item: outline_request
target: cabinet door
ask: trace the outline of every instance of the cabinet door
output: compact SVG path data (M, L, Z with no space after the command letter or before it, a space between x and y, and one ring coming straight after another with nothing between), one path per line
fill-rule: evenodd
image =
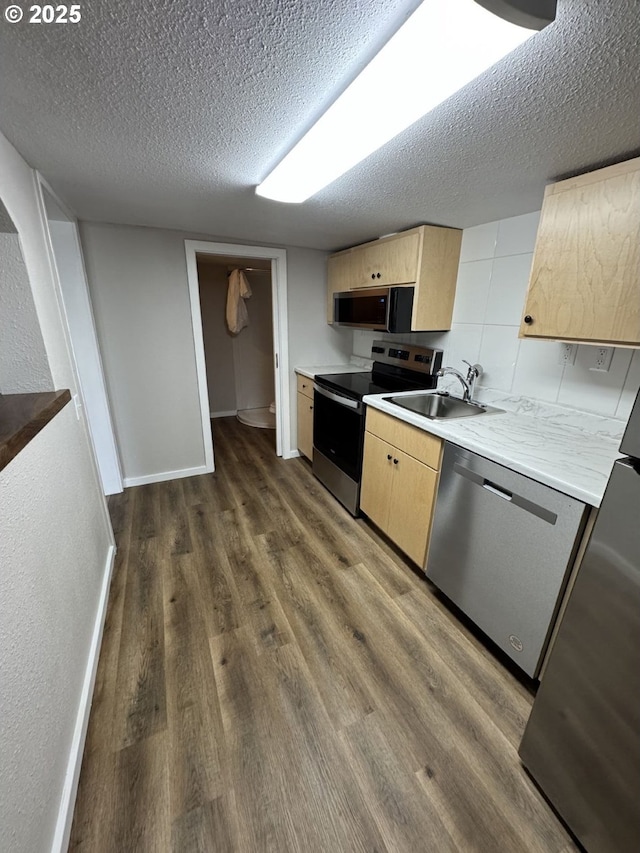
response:
M297 398L297 416L298 448L301 453L311 461L313 457L313 399L298 391Z
M353 279L352 288L357 288L415 283L418 277L418 264L421 234L415 231L407 234L367 245L353 253L353 268L351 272Z
M333 324L333 294L351 289L353 286L353 253L345 252L347 253L329 256L327 270L327 322Z
M438 473L399 450L393 448L393 483L387 530L389 536L420 568L424 565L436 492Z
M640 338L640 158L551 185L546 189L536 244L529 287L520 336L577 340L608 343L639 344Z
M360 503L361 508L372 521L385 532L387 532L393 469L393 457L394 449L371 433L365 433L363 464Z

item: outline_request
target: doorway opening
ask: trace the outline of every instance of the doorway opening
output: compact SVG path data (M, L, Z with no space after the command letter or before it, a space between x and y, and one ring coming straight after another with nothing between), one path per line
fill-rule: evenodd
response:
M210 411L211 419L236 416L241 423L259 428L276 428L275 407L275 380L273 368L273 350L271 263L267 260L205 254L196 254ZM232 280L243 282L249 294L245 300L248 321L244 328L231 330L228 316L229 310L235 317L234 304L228 306L229 290L233 288Z
M283 249L186 240L185 246L189 284L206 468L210 471L215 469L211 419L236 416L243 424L275 430L275 447L277 456L290 455L288 351L286 300L286 253ZM252 295L246 300L248 325L235 335L229 330L225 319L229 274L239 269L246 278Z

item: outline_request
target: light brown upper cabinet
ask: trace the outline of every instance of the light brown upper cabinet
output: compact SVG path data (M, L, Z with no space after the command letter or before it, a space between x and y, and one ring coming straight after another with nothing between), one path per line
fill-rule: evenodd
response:
M351 284L349 289L365 288L413 283L417 281L419 274L419 260L421 237L419 229L409 231L373 242L358 250L352 252Z
M333 293L349 290L396 285L413 285L415 289L411 328L415 331L450 330L462 235L461 230L437 226L423 225L331 255L328 260L328 322L333 323Z
M351 272L353 265L353 255L349 249L348 251L329 256L327 269L328 297L327 315L328 323L333 323L333 293L340 292L350 289L353 278Z
M520 335L527 338L545 338L623 346L640 346L640 157L550 185L546 188Z

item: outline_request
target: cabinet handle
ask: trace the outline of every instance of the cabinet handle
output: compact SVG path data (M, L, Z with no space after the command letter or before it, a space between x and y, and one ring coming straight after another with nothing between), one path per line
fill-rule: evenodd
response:
M524 319L524 323L528 325L531 325L534 321L533 317L530 315L525 315Z
M394 465L397 465L399 460L396 458L394 458L393 461Z
M392 459L392 455L391 454L387 454L387 460L391 461L390 460Z

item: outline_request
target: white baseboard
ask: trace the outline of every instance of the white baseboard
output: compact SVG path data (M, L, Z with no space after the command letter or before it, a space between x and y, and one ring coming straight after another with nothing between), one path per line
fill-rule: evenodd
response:
M237 408L236 410L213 412L210 413L210 418L213 419L227 417L232 417L237 415Z
M89 718L103 632L116 549L114 545L109 544L98 605L76 720L53 840L50 853L65 853L68 848L77 791Z
M209 468L205 465L192 468L158 473L136 477L125 477L123 481L125 488L159 482L211 473L214 469L214 467Z

